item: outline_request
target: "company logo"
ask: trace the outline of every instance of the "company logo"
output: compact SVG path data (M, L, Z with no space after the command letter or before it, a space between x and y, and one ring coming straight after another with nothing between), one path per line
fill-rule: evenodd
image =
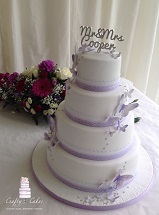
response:
M20 183L21 187L19 189L19 198L26 198L24 199L28 198L31 198L31 188L29 186L29 178L25 177L21 177Z
M29 178L25 177L21 177L20 182L19 195L19 199L18 197L14 199L12 197L8 197L6 200L6 204L7 204L6 210L42 210L42 208L40 207L43 202L44 201L39 198L41 197L37 197L31 196L31 189L29 185Z

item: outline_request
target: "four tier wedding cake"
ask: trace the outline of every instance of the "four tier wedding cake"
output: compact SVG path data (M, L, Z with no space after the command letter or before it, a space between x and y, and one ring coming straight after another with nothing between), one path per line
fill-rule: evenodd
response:
M140 160L139 140L134 131L134 116L132 110L138 106L137 100L132 100L131 96L134 90L130 88L124 79L120 78L121 62L122 58L120 53L114 52L104 52L98 53L83 45L73 57L73 64L72 68L73 78L68 81L65 100L60 105L57 112L55 122L50 117L50 133L45 134L45 139L50 140L47 149L47 160L49 167L56 178L65 184L76 189L87 192L103 193L107 194L107 199L114 202L119 196L110 197L113 191L118 189L132 181L137 173Z

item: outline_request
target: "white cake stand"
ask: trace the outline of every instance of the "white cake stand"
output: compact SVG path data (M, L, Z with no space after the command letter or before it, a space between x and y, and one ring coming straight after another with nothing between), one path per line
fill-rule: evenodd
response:
M120 196L113 202L106 199L101 199L103 200L97 198L99 194L92 193L80 191L70 187L66 185L57 179L52 173L49 168L47 164L46 153L46 142L42 140L38 143L33 152L32 159L32 165L33 173L38 183L46 192L59 201L71 206L83 209L92 210L110 210L124 207L131 204L136 202L146 193L150 186L152 181L153 175L153 168L151 160L148 154L142 146L141 147L140 168L140 172L135 176L134 180L127 185L118 190L114 191L113 196Z

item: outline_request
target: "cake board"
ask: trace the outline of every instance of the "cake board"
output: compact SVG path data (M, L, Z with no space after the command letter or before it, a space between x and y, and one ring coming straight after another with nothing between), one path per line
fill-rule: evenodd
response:
M100 197L100 194L85 192L72 188L66 185L60 181L54 176L49 168L47 163L46 152L46 142L42 139L37 145L34 150L32 156L32 168L34 176L37 182L42 188L44 190L50 195L54 198L63 203L77 208L89 210L103 211L107 210L111 210L121 208L127 206L136 202L148 191L152 182L153 176L153 166L150 158L148 154L144 148L140 145L140 168L139 166L140 171L131 182L127 185L113 192L113 197L118 196L115 201L111 201Z

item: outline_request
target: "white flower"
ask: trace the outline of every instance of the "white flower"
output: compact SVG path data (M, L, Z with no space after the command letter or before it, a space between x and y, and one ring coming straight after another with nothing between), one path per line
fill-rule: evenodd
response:
M35 111L32 107L30 111L33 115L37 113Z
M30 105L27 101L26 103L26 107L29 109L30 109Z
M22 72L23 75L28 77L31 78L32 78L32 76L33 74L35 78L37 78L39 74L38 66L32 66L31 68L27 68L24 72Z
M45 104L49 105L50 103L49 99L46 99Z
M34 66L32 69L32 72L35 78L38 78L39 74L39 70L38 66Z
M23 109L27 112L29 111L25 108Z
M48 109L48 113L49 115L53 115L54 111L53 109Z
M29 102L27 103L32 104L32 100L29 96L28 101Z
M47 98L44 98L42 102L44 104L50 105L48 104L50 104L50 100L47 96Z
M72 77L72 74L70 70L68 69L70 68L65 67L63 68L58 70L56 75L57 75L58 78L62 80L65 80Z
M48 113L47 109L46 111L45 109L43 112L44 115L47 115Z
M50 106L50 108L57 108L58 106L58 104L56 103L51 103Z

